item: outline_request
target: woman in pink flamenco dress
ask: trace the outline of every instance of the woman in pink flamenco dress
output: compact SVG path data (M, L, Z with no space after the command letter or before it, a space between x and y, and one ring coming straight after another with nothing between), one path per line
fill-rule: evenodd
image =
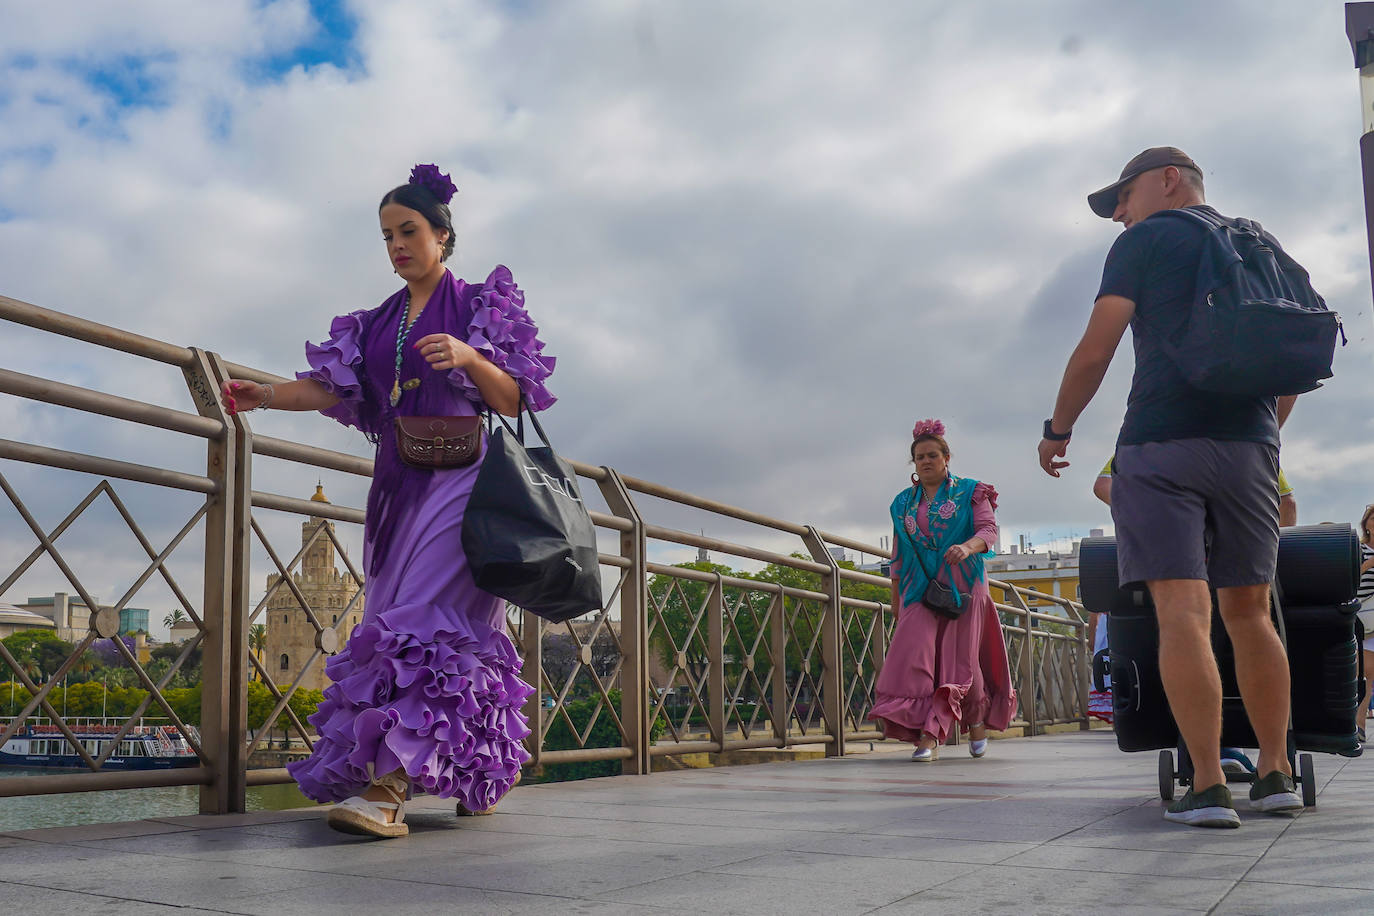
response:
M409 182L385 194L379 208L380 226L391 262L405 285L376 308L334 318L327 341L305 347L310 370L297 374L299 380L274 386L234 379L224 382L222 397L229 412L257 409L317 410L366 434L377 445L364 531L365 612L344 649L326 662L330 684L311 722L320 736L309 759L287 766L304 794L320 802L337 802L327 816L331 828L381 838L407 835L403 805L413 789L456 800L460 813L485 813L518 781L529 729L521 708L533 689L520 678L521 660L505 631L505 601L476 587L462 545L463 515L482 461L447 469L420 469L399 460L393 421L398 416L473 416L487 409L514 416L523 397L530 410L541 410L555 401L543 384L554 369L508 269L499 265L480 285L456 278L443 265L454 249L454 234L448 202L457 188L435 166L415 168Z
M914 429L911 456L916 468L911 487L899 492L890 507L895 530L892 563L892 605L897 611L897 625L876 685L877 701L871 715L882 724L885 735L915 744L914 762L932 762L938 755L938 749L955 729L968 732L970 753L976 758L986 754L988 729L1006 729L1018 704L1011 680L1000 621L984 576L983 559L997 542L996 493L992 485L949 474L950 450L940 421L923 419ZM955 620L929 608L922 600L932 579L955 588L962 612Z

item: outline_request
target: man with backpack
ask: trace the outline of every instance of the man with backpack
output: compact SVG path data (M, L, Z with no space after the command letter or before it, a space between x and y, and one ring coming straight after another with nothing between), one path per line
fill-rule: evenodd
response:
M1051 419L1045 420L1038 458L1044 471L1058 478L1074 423L1095 394L1128 324L1134 334L1135 372L1116 451L1112 506L1121 584L1146 581L1155 607L1160 635L1159 669L1171 708L1194 765L1193 786L1165 812L1165 819L1194 826L1237 827L1239 823L1220 763L1222 685L1210 642L1211 584L1235 652L1237 681L1259 745L1258 777L1250 792L1251 806L1268 814L1301 810L1286 749L1291 683L1285 650L1270 620L1269 585L1275 573L1278 543L1278 430L1299 392L1313 389L1329 374L1335 319L1308 284L1306 273L1254 222L1227 219L1205 204L1202 170L1176 147L1156 147L1129 161L1117 181L1087 198L1094 213L1126 227L1107 255L1102 282L1085 334L1068 362Z

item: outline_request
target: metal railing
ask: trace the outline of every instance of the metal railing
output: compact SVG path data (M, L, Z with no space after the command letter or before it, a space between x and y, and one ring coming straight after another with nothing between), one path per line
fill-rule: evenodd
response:
M279 382L278 377L197 348L184 348L0 296L0 319L176 368L182 373L195 413L158 406L0 368L0 393L204 441L206 470L200 474L0 438L0 458L100 477L57 527L45 531L0 466L0 486L38 544L0 584L0 600L43 555L51 559L91 613L89 628L61 666L39 678L0 644L0 668L33 696L0 733L1 745L31 716L44 715L78 748L89 771L0 779L0 796L190 784L201 785L200 809L205 813L243 811L246 786L289 781L285 767L248 765L275 726L292 735L286 746L307 754L316 737L289 704L295 688L341 647L366 585L332 525L317 525L290 554L276 549L262 513L282 513L360 526L363 510L253 489L257 458L269 458L367 478L372 461L310 444L254 434L246 417L226 415L217 401L218 386L229 377ZM849 743L882 737L870 715L876 679L896 620L884 595L890 580L841 565L830 553L833 546L879 557L879 548L793 521L777 519L574 460L586 496L599 493L607 511L592 511L593 522L617 547L601 552L607 609L557 626L512 607L508 628L524 659L524 678L538 687L526 706L533 766L618 759L626 773L649 773L662 755L813 744L838 757ZM118 635L119 613L157 575L190 615L197 631L156 680L120 639L112 642L146 695L124 720L125 733L146 714L166 717L197 755L196 766L154 772L110 772L83 750L51 698L53 689L82 662L96 641ZM1054 724L1088 725L1088 658L1085 617L1078 603L990 580L1009 600L998 604L1021 708L1014 725L1033 735ZM102 608L58 546L62 535L102 496L125 521L148 564L115 605ZM284 589L313 632L314 650L285 676L250 651L250 632ZM161 549L149 540L118 493L119 480L193 494L194 507L175 535ZM316 608L294 578L308 552L326 538L358 589L346 607ZM647 507L662 505L762 531L757 543L736 543L650 522ZM198 731L179 717L167 687L197 651L202 659ZM203 529L202 594L197 605L178 584L169 559L197 528ZM671 548L696 548L764 567L769 576L651 561ZM273 706L262 726L249 730L248 693L253 679L267 686ZM275 576L260 600L252 601L254 544L264 551ZM1026 596L1059 606L1063 616L1032 610Z

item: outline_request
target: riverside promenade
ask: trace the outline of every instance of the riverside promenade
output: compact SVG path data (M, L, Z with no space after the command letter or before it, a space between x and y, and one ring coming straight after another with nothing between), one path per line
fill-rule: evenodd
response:
M947 747L935 765L916 764L895 744L843 758L690 770L516 788L491 817L456 819L449 804L421 797L410 808L411 836L387 842L348 837L326 829L318 810L177 818L0 834L0 913L233 914L596 914L1141 913L1374 913L1374 760L1317 756L1318 806L1292 818L1262 816L1238 804L1243 827L1229 832L1181 827L1162 821L1154 753L1120 754L1109 730L994 741L986 758L972 761L964 747Z

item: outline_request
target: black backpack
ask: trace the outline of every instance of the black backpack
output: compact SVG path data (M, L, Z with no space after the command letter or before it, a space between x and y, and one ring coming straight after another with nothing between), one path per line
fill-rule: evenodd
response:
M1241 396L1277 396L1301 394L1321 387L1321 380L1331 377L1336 336L1346 342L1339 317L1311 287L1307 271L1287 254L1256 222L1241 218L1229 219L1203 210L1188 208L1160 212L1201 223L1207 228L1197 275L1195 300L1183 333L1173 340L1161 336L1161 345L1190 385L1203 390Z

